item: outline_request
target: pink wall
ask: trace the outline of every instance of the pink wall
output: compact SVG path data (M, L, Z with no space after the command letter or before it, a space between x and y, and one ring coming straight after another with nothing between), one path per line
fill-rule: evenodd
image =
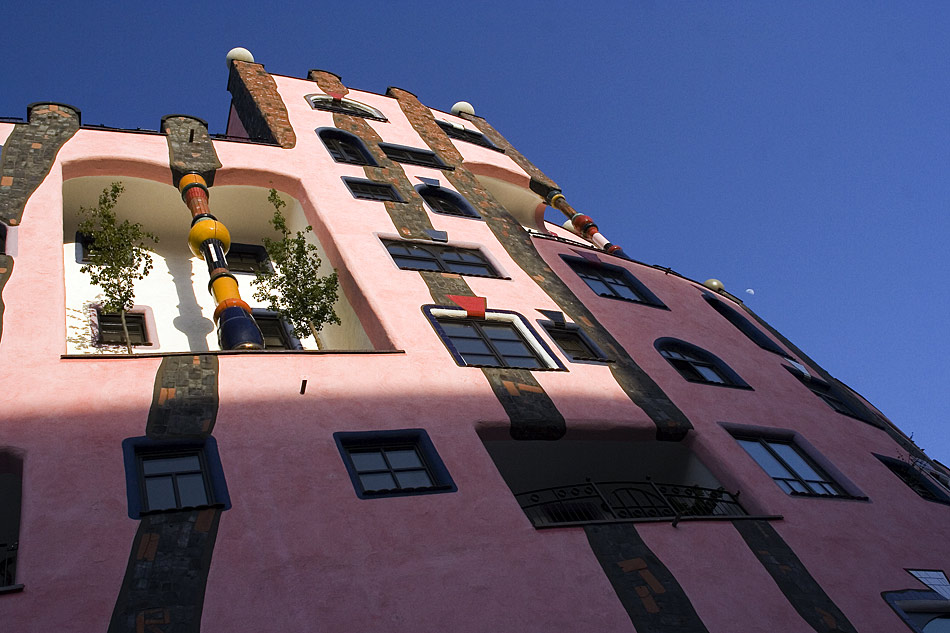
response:
M354 200L339 177L365 177L362 168L334 163L312 129L333 124L331 113L312 110L302 95L320 91L313 82L275 77L299 139L294 150L216 141L221 167L215 183L274 187L299 199L376 348L405 350L405 354L281 354L220 357L217 439L233 507L222 516L206 593L203 632L244 630L632 631L630 623L580 529L534 530L481 445L476 427L507 428L508 418L479 370L457 366L419 309L433 300L418 273L396 269L376 234L396 232L382 203ZM741 489L744 504L764 513L785 515L773 525L860 632L891 632L902 626L880 598L881 591L918 586L903 567L942 568L950 550L940 531L948 508L921 500L872 457L871 451L895 456L897 447L882 431L831 410L781 367L781 358L757 347L704 302L699 284L641 265L603 257L630 270L669 307L669 311L598 297L558 257L572 248L552 241L534 240L545 259L691 420L696 428L688 442L726 486ZM64 292L61 235L63 178L110 173L170 182L167 146L163 137L83 130L64 146L52 171L25 208L15 270L2 295L6 306L0 350L3 418L0 443L26 451L19 573L25 592L0 597L0 611L15 630L95 631L105 628L123 577L137 523L127 517L121 440L143 434L159 359L64 359ZM639 525L644 540L675 575L710 631L786 631L810 631L729 523L696 523ZM426 428L459 489L455 494L358 500L332 439L334 431ZM872 501L789 498L740 448L719 422L796 430ZM541 334L571 371L533 373L567 420L571 434L619 428L652 438L654 423L621 391L606 365L571 363ZM465 279L493 308L518 311L533 323L558 306L510 258L482 221L431 214L432 225L455 241L480 244L498 260L511 279ZM754 392L687 383L655 350L652 342L662 335L684 339L717 354L754 388ZM351 91L350 97L384 111L390 123L369 122L387 142L426 147L391 98ZM504 154L458 143L465 157L523 179L527 176ZM438 170L407 165L406 175L438 178L450 187ZM302 376L309 377L307 394L298 394Z

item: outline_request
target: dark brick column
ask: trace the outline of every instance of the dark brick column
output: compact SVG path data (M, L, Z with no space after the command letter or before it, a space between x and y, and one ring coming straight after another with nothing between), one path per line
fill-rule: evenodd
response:
M167 115L161 119L161 129L165 133L169 151L169 160L172 173L172 184L177 188L182 176L193 171L199 173L207 183L209 187L213 185L215 170L222 166L217 156L207 128L207 122L199 118L185 115ZM183 221L189 216L183 216Z
M16 125L4 145L0 157L0 221L13 227L21 223L26 202L49 173L59 150L76 132L80 125L80 111L73 106L51 103L33 103L28 108L28 123ZM0 254L0 337L2 333L4 305L2 299L2 290L12 273L14 262L12 256Z
M797 556L769 522L758 520L735 520L733 524L746 543L768 572L791 604L803 619L818 633L857 633L855 629L845 616L810 574Z
M390 88L388 94L396 98L411 123L432 150L448 165L455 167L454 171L443 171L445 176L461 194L467 198L485 219L492 232L513 259L589 337L615 361L609 366L613 376L626 395L652 419L657 428L657 438L664 440L681 440L692 427L691 423L645 371L641 369L613 336L597 320L593 314L544 261L533 244L532 239L516 219L484 189L473 174L465 168L462 157L449 138L437 124L429 109L422 105L413 94L397 88ZM520 157L532 179L556 185L525 159ZM512 146L495 132L494 142L507 150Z
M112 633L142 633L147 630L165 633L199 633L203 600L221 513L217 508L156 513L144 516L135 535L126 572L116 603L108 631ZM153 440L209 438L214 425L218 406L217 382L218 359L213 355L165 356L158 370L145 434Z
M286 107L278 92L275 80L264 69L263 65L234 59L231 63L228 85L228 89L232 96L232 104L241 122L250 138L265 140L276 143L285 149L293 148L296 143L295 133L290 123Z
M618 524L590 525L584 527L590 545L638 633L708 633L685 592L662 562L656 557L639 535L634 524Z
M28 124L16 124L3 147L0 165L0 221L12 226L20 224L26 202L49 172L60 148L73 136L80 126L80 113L78 109L68 105L48 103L35 103L28 106Z
M511 437L520 440L556 440L566 433L564 418L530 370L510 368L481 368L482 372L509 417ZM377 162L377 167L369 166L363 167L368 179L393 185L406 203L385 202L386 209L398 233L407 239L432 240L428 232L433 228L423 202L400 164L389 159L377 145L383 139L360 117L336 113L333 118L335 126L359 137ZM419 272L434 300L438 305L453 306L447 295L475 296L463 277L451 273ZM337 76L326 71L310 70L310 78L325 92L343 96L349 92ZM452 170L443 170L443 175L449 177Z

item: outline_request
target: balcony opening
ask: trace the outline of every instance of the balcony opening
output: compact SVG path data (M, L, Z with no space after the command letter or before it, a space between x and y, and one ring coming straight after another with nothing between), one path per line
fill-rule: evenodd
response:
M95 207L102 190L119 181L125 187L116 207L117 219L141 223L144 229L158 235L159 243L152 245L153 268L147 277L135 283L135 312L151 311L154 316L154 332L148 332L153 341L148 347L133 347L134 353L197 352L220 350L213 318L216 303L208 291L209 273L206 263L192 254L186 242L192 218L178 191L170 184L123 176L74 177L64 183L63 253L66 296L67 354L97 354L126 353L126 346L106 343L97 335L96 318L102 299L102 290L90 283L89 275L80 272L91 237L77 234L80 207ZM210 212L228 228L235 250L235 270L241 297L253 309L266 309L266 305L254 298L254 287L251 282L258 270L246 265L247 253L261 251L262 236L277 237L269 222L275 210L267 201L269 190L261 187L241 186L217 186L211 188ZM319 334L319 345L311 335L301 339L302 349L347 350L370 350L374 348L348 300L342 282L335 308L342 325L325 325ZM281 198L288 204L283 210L289 228L295 233L310 224L299 201L281 192ZM318 247L324 275L332 270L323 248L314 233L307 233L308 240Z
M496 440L486 440L484 444L499 471L527 516L536 528L545 528L621 522L671 521L675 524L681 520L710 519L732 519L748 515L738 501L738 493L726 491L700 460L681 444L655 441L561 440L555 442Z

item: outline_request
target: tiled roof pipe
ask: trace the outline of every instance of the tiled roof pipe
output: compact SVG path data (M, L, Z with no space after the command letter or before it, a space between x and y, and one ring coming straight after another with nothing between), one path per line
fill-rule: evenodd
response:
M218 327L218 335L221 348L226 350L245 349L264 349L263 337L251 314L251 307L241 299L236 278L230 273L225 256L230 246L230 235L225 225L218 221L209 211L209 191L205 179L196 172L185 174L179 181L179 188L183 200L190 210L193 218L187 241L195 256L204 258L210 273L209 290L215 300L214 320Z
M530 183L531 190L540 195L548 205L561 211L567 218L574 232L588 240L597 247L610 254L628 258L621 247L608 241L591 218L574 210L559 189L551 187L533 178Z

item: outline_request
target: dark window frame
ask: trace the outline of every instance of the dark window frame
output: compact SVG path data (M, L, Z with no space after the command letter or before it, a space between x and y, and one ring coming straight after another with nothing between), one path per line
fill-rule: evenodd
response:
M338 163L362 166L379 166L360 138L353 134L337 128L323 127L315 130L333 160Z
M950 505L950 495L928 476L913 465L897 458L871 453L911 490L924 500L935 503Z
M430 150L395 144L379 142L378 146L389 159L395 162L444 170L454 170L454 167L445 164L439 156L434 152Z
M424 428L381 431L335 432L333 437L357 496L361 499L372 499L450 493L457 492L457 486ZM409 448L414 449L422 467L392 469L388 459L384 457L390 473L409 471L417 471L424 468L432 484L425 487L401 488L397 478L393 474L393 480L397 487L388 489L368 490L364 488L360 474L373 474L378 471L360 470L351 457L353 453L378 451L384 456L386 450L405 450Z
M409 270L453 273L468 276L490 278L503 278L494 263L478 248L465 248L449 244L388 239L383 238L382 242L394 263L402 270ZM462 272L459 268L464 266L465 262L456 263L443 257L447 253L463 253L477 257L481 260L481 265L489 269L490 273L482 274L467 272ZM389 247L399 247L413 249L420 249L428 253L430 257L419 255L394 254ZM396 258L406 260L426 261L434 263L438 269L402 264Z
M96 339L95 343L97 346L118 345L122 346L126 345L121 323L121 314L116 312L112 313L103 311L101 307L95 307L95 331ZM134 347L145 347L154 346L148 325L148 319L145 312L135 310L126 312L126 325L129 332L130 343ZM109 328L109 333L105 331L104 324ZM114 333L112 328L118 328Z
M467 127L457 126L449 122L436 119L436 122L450 139L458 140L496 151L501 153L505 153L504 149L497 146L485 135L478 131L468 129Z
M807 450L792 438L783 438L744 433L732 433L733 437L746 455L755 462L764 473L771 478L784 493L790 496L829 498L840 498L856 500L867 500L867 498L852 495L812 457ZM771 474L740 442L744 441L758 444L783 468L793 477L778 477ZM772 445L786 445L810 468L818 475L820 479L810 479L796 470ZM805 489L804 491L796 490L796 485ZM815 489L822 489L826 492L816 492ZM827 492L825 486L834 492Z
M539 324L568 359L574 361L604 363L612 362L579 326L567 323L559 323L548 320L538 320ZM581 344L581 349L586 349L587 353L576 355L565 345L564 337L572 337Z
M582 257L561 254L561 258L592 292L598 296L610 299L645 305L666 310L670 310L652 291L631 272L623 267L601 262L594 262ZM625 287L638 298L626 297L613 288L614 283ZM596 281L607 287L608 293L598 291L592 283Z
M208 495L206 504L184 509L217 508L227 510L232 507L215 439L211 437L195 440L156 440L146 437L135 437L123 440L122 447L126 476L126 484L129 518L138 519L145 515L180 511L184 508L149 509L147 503L147 494L145 488L145 478L142 464L145 459L193 455L198 455L202 470L203 482Z
M366 179L343 177L342 179L353 197L357 199L370 201L403 203L405 201L393 185L389 183L384 183Z
M230 272L237 274L246 274L253 275L273 273L274 270L265 247L261 245L232 242L225 257ZM247 262L248 259L253 259L254 263ZM241 260L237 261L239 256Z
M415 187L416 191L423 199L427 206L433 213L455 217L481 220L482 216L477 211L466 199L456 192L440 187L423 184ZM449 209L453 207L458 210L448 210L441 204L449 204Z
M743 315L723 301L706 293L702 296L711 307L750 340L765 350L786 358L791 358L787 352Z
M803 385L830 408L840 414L865 422L870 422L854 408L842 394L841 390L835 386L817 377L804 374L799 370L784 364L782 366L797 379Z
M286 351L299 350L303 349L301 341L294 334L290 325L279 313L263 309L252 309L252 316L257 324L265 340L265 350L269 349L273 351ZM282 347L270 347L266 345L266 340L269 335L261 326L261 321L265 321L279 328L275 333L282 341Z
M330 95L322 94L309 94L304 97L313 110L317 110L353 116L383 122L388 122L388 120L380 111L373 107L345 97L339 100L334 100Z
M691 343L671 337L661 337L654 342L654 346L657 351L680 375L683 379L693 383L748 390L754 389L726 363L716 355ZM709 379L700 368L704 368L709 370L720 378L722 382ZM682 356L687 358L680 358L676 356Z
M436 333L459 367L493 367L523 369L530 371L563 371L567 370L550 348L531 326L524 316L516 312L504 310L488 310L489 315L507 315L506 319L477 319L465 316L440 316L432 314L432 310L446 310L459 311L458 307L449 306L425 305L422 309ZM485 333L479 325L487 323L508 323L517 334L520 341L527 347L538 362L539 367L519 367L510 365L504 358L504 354L499 353L493 342L486 342L484 338L478 339L486 343L496 360L501 358L503 364L470 363L465 360L463 353L459 351L452 337L446 332L441 323L442 319L447 322L475 323L475 329L480 337ZM526 339L524 334L513 324L516 320L521 322L531 336L532 342ZM532 341L546 353L553 363L552 365L545 361L534 347Z

